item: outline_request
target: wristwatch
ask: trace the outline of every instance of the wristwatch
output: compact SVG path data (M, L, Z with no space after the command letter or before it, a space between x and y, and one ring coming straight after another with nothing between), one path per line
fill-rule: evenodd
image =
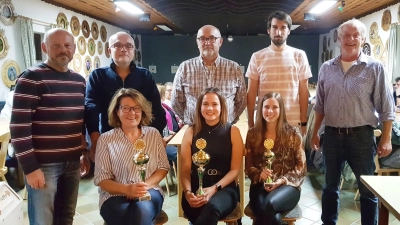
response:
M216 185L217 191L220 191L222 188L220 184L216 184L215 187Z

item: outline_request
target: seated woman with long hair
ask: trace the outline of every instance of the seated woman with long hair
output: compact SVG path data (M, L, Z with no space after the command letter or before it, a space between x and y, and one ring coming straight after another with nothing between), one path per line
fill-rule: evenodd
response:
M239 200L239 193L237 183L237 179L239 172L244 149L243 142L239 130L236 126L227 123L227 108L225 99L220 93L219 88L207 88L202 92L197 101L194 122L193 126L189 127L186 131L183 138L180 158L181 156L181 182L183 187L182 208L189 221L195 225L216 225L219 219L223 218L230 214L235 208ZM204 151L210 155L210 162L206 165L203 179L204 195L196 196L196 191L199 187L199 181L197 167L192 161L192 155L199 150L196 146L196 141L201 138L207 142Z
M257 111L255 127L248 130L246 141L246 150L247 148L245 171L251 181L250 190L250 207L257 218L254 224L259 225L263 224L278 225L282 224L281 213L291 210L296 206L300 198L300 186L305 178L306 168L306 162L304 150L302 146L302 138L299 129L287 123L284 105L280 94L270 92L265 95L259 103ZM275 141L271 150L274 154L275 158L272 162L271 170L266 168L267 163L263 156L265 151L264 142L267 138ZM272 183L268 185L263 185L267 178L272 178Z
M151 105L141 93L133 89L120 89L115 94L110 103L108 110L109 124L115 128L99 136L96 149L94 184L100 186L99 191L100 195L99 202L100 213L107 224L118 225L125 225L129 224L142 225L151 225L156 217L160 213L164 199L162 190L159 186L159 182L165 177L169 169L169 165L161 136L155 128L146 126L150 124L152 117L152 113ZM146 145L143 151L149 156L149 160L146 166L145 182L143 182L138 168L133 159L138 150L134 148L134 143L139 139L143 140ZM152 200L143 201L139 201L139 198L144 196L148 191Z

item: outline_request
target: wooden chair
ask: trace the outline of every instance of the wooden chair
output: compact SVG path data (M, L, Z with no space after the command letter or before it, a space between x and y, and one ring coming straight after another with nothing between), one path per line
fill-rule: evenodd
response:
M282 214L282 221L287 222L288 225L294 225L296 221L297 220L301 218L302 218L302 213L301 209L297 204L296 207L290 211L283 213ZM249 204L245 207L244 214L252 219L254 224L257 218L256 217L253 213L249 205Z
M155 225L162 225L168 222L168 216L162 209L160 213L157 217L156 217L154 221L153 221ZM103 225L107 225L104 221Z
M171 195L169 187L169 183L168 178L169 177L172 184L175 185L175 184L173 180L173 178L170 172L168 170L168 173L166 177L165 178L166 187L168 196L170 197ZM172 162L172 167L174 172L175 178L176 176L176 166L174 162Z

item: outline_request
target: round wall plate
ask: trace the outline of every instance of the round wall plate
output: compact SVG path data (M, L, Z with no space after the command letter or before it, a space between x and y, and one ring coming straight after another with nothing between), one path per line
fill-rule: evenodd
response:
M70 26L72 34L77 37L79 35L80 29L80 24L79 19L75 16L74 15L71 19Z
M94 40L97 40L99 35L99 30L98 26L96 22L93 22L91 28L91 33Z
M90 28L88 22L85 20L83 20L82 25L82 33L85 38L88 38L90 34Z
M93 38L91 38L88 40L88 44L87 48L88 46L88 51L91 56L93 56L95 54L96 50L96 44Z
M3 63L2 68L2 79L5 85L9 88L13 85L15 85L17 77L21 72L20 73L20 69L16 61L12 60L7 60Z

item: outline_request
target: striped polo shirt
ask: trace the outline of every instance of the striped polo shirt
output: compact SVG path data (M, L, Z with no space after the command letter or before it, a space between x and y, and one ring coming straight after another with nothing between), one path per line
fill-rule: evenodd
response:
M26 175L40 168L40 163L48 163L65 162L71 160L78 160L81 154L82 148L81 138L83 131L85 81L82 76L70 70L66 72L60 72L42 63L25 71L19 78L15 89L10 127L12 141L15 149L17 157Z
M300 122L299 81L312 77L310 68L305 51L288 46L286 50L279 52L274 51L268 47L254 53L251 58L249 64L246 74L246 77L255 80L259 80L258 96L259 102L267 92L275 92L280 93L283 99L286 111L286 115L288 123L296 127ZM258 104L262 104L260 101Z

